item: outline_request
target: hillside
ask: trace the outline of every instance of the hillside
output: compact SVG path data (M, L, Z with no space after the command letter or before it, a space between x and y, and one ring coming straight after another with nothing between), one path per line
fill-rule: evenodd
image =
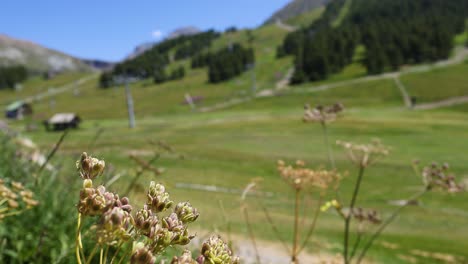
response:
M359 63L365 67L369 75L380 74L384 72L397 71L404 66L439 61L448 59L454 48L454 39L465 30L465 21L468 16L468 6L465 0L444 1L440 0L427 1L383 0L378 1L356 0L335 0L328 5L321 19L306 28L302 28L289 34L278 51L278 56L294 55L296 71L292 79L293 84L327 79L330 75L338 73L354 62L353 57L358 49L363 49L363 56Z
M44 131L40 122L58 112L71 112L79 114L83 121L79 129L70 131L53 161L66 160L62 175L71 175L73 161L83 150L103 158L116 175L122 175L112 188L118 190L126 187L137 171L129 155L149 160L157 150L152 143L161 140L170 144L183 159L174 153L163 154L154 166L164 168L164 174L156 176L148 171L142 174L134 191L128 194L132 202L146 201L147 197L140 189L149 181L156 180L170 186L171 196L188 200L200 210L202 216L194 227L198 230L214 229L233 235L233 241L250 248L245 222L239 211L239 195L252 178L262 177L261 191L272 195L247 198L252 225L259 247L279 244L259 206L267 206L280 233L289 238L291 233L290 224L293 220L294 196L275 169L275 162L280 159L289 162L302 158L310 168L321 168L327 165L327 148L323 141L322 127L318 124L302 123L303 104L326 105L342 102L346 111L334 122L329 124L330 141L343 140L362 143L378 137L391 148L390 156L380 159L366 173L358 203L360 207L376 209L385 220L397 209L394 202L409 198L422 187L420 177L413 175L410 163L417 158L424 166L432 161L449 162L458 178L467 178L468 164L462 153L455 150L468 148L467 124L468 103L429 110L407 109L398 83L403 83L410 96L417 96L417 103L425 104L467 95L468 87L468 52L461 45L447 61L417 66L406 65L401 71L370 76L360 62L366 52L364 45L358 46L350 64L341 71L329 75L326 80L293 86L286 85L293 68L293 56L276 57L276 50L289 32L275 23L255 29L224 33L211 40L203 52L215 52L237 43L255 50L255 67L225 82L208 83L208 67L192 68L190 56L176 60L175 55L182 45L177 40L155 49L155 54L166 54L174 59L168 60L165 70L169 72L182 66L186 72L183 79L157 83L150 77L130 84L136 119L136 128L128 128L126 94L122 84L100 89L97 78L76 73L57 76L49 81L38 77L24 82L22 91L0 90L0 105L4 107L14 100L31 97L40 98L33 102L34 114L29 120L6 122L9 126L30 138L45 150L52 148L61 134ZM390 263L394 264L417 263L435 264L444 263L468 263L466 201L468 193L446 194L436 190L423 198L420 204L408 207L389 226L371 249L365 263ZM313 239L305 250L311 254L339 254L342 241L343 224L335 212L322 212ZM341 147L332 144L338 170L346 175L341 183L340 192L345 199L351 197L356 176L354 167ZM69 240L74 245L75 233L71 232L70 239L55 240L55 232L47 236L56 246L43 246L44 257L54 256L50 252ZM312 11L305 17L292 18L299 24L321 18ZM323 204L313 191L313 197L304 200L310 207ZM58 201L62 212L65 203L76 213L76 198L71 202ZM41 228L28 230L33 238L43 236ZM134 64L122 65L130 68L144 65L146 60L139 59ZM66 189L76 185L60 174L60 178L66 179ZM193 107L187 101L187 97L193 98ZM62 188L54 186L64 198ZM50 205L42 202L42 211ZM369 235L373 228L369 226L365 234ZM283 253L280 247L273 255ZM306 215L314 213L307 208ZM34 253L37 243L32 243ZM315 263L304 260L299 263ZM73 263L67 259L61 263Z
M77 71L90 70L90 67L78 59L55 50L49 49L32 42L13 38L12 37L0 34L0 66L6 66L22 64L26 66L30 71L42 73L48 71Z
M294 0L274 13L271 17L264 22L264 24L270 24L275 22L279 20L285 21L291 18L293 18L313 10L314 9L322 7L326 5L330 0Z

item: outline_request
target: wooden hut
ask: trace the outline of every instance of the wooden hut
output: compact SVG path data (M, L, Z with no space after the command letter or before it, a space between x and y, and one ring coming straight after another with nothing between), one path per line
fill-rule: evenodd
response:
M47 130L50 131L52 130L55 131L65 130L71 128L78 128L80 121L81 123L81 118L77 115L73 113L58 113L53 115L53 116L49 119L43 122Z
M11 119L15 119L19 120L23 119L26 115L31 115L33 112L31 104L21 101L17 101L7 106L5 110L5 117Z

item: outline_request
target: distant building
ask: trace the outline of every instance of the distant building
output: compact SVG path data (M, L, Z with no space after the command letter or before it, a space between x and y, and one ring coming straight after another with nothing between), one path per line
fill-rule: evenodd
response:
M31 105L22 101L17 101L7 106L5 114L6 118L19 120L24 118L24 116L31 115L33 111Z
M80 121L81 123L81 118L77 115L73 113L58 113L53 115L53 116L49 119L43 122L47 130L50 131L52 130L55 131L65 130L71 128L78 128Z

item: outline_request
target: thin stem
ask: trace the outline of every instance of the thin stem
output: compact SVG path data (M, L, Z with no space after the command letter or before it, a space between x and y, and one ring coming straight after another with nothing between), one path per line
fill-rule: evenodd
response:
M344 245L344 249L343 247L344 252L343 256L345 264L349 264L348 253L349 236L351 217L352 219L352 214L355 204L358 195L364 172L365 168L364 166L360 166L359 169L359 173L357 181L355 186L348 213L345 219L344 242L343 240Z
M109 247L107 244L105 248L104 258L104 262L102 263L107 263L107 259L109 248Z
M40 174L52 158L60 147L63 141L67 135L69 131L68 129L64 131L59 139L51 151L46 158L46 159L39 169L38 170L36 174L35 185L37 186Z
M415 201L428 192L427 188L424 189L424 190L416 194L406 201L406 203L395 210L388 219L385 220L385 221L376 231L365 245L357 261L358 264L362 261L367 252L370 248L374 242L381 234L386 227L398 216L401 211L409 205L411 201Z
M123 243L121 242L118 247L114 254L113 255L111 259L111 262L109 263L113 264L116 257L120 251L123 245Z
M221 199L218 200L218 201L223 217L223 219L226 225L227 233L228 244L231 248L232 245L231 232L231 224L227 216L227 214L224 207L223 203Z
M101 246L100 253L100 262L98 263L103 264L104 264L103 260L104 256L104 250Z
M119 264L121 264L129 254L130 253L132 252L128 250L127 251L122 257L118 263Z
M141 170L137 172L137 173L133 179L132 181L127 188L127 189L125 192L126 195L129 195L131 190L132 190L138 181L138 180L145 170L143 167ZM156 161L160 158L160 154L156 154L152 159L147 162L148 166L150 166Z
M294 224L293 243L293 247L292 251L291 258L292 263L297 263L298 246L299 234L299 216L300 196L300 190L296 188L295 197L295 207Z
M324 140L326 145L328 157L329 162L332 168L332 169L336 169L336 166L334 158L333 151L329 143L328 133L327 126L325 122L321 122L322 128L323 128Z
M82 225L81 220L81 213L79 213L78 216L77 226L75 246L75 251L78 264L82 264L81 259L81 254L80 256L82 246L81 237L81 229Z
M253 232L253 231L249 217L248 211L246 206L243 206L242 210L244 215L245 220L249 234L251 240L254 247L255 252L256 256L257 263L260 264L261 262L260 257L257 246L255 236Z
M351 261L355 255L357 251L357 247L358 248L361 241L362 236L363 236L362 232L358 232L358 235L356 240L353 246L353 247L350 257L350 263Z
M287 245L285 241L283 240L277 227L274 223L266 207L262 206L262 208L266 217L268 222L272 228L274 232L277 237L277 238L281 243L285 249L287 251L285 252L290 252L290 250Z
M98 245L99 244L96 244L88 257L88 261L87 259L86 264L90 264L93 258L97 251Z
M303 250L312 236L315 229L318 217L320 213L320 208L324 197L323 192L320 196L316 210L313 217L313 220L310 227L302 244L298 251L298 254Z

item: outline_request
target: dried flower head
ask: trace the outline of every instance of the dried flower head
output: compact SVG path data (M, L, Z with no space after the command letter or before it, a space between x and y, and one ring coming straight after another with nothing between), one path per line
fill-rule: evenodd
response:
M201 253L203 257L203 264L239 264L239 257L234 257L231 250L225 242L218 236L212 236L203 244L202 248Z
M162 220L162 225L163 229L167 229L167 233L171 236L170 240L170 244L175 245L187 245L194 236L188 234L187 226L179 219L176 213L171 213L168 217L164 217Z
M37 201L32 197L34 196L33 192L25 188L22 183L16 182L12 182L8 184L4 179L0 179L0 220L8 216L18 215L26 209L30 209L33 207L38 205L38 201Z
M156 262L156 258L152 253L144 244L140 242L141 243L134 243L133 249L133 253L130 259L130 263L133 264L153 264Z
M352 212L351 213L352 215L358 222L363 223L369 223L374 224L376 225L381 223L382 221L380 216L376 210L366 210L362 208L354 208Z
M131 215L120 207L113 207L105 212L101 217L99 222L97 226L97 242L102 245L104 244L111 245L116 245L122 241L128 241L131 237L130 230L132 219Z
M390 148L382 144L380 140L375 139L369 144L357 144L349 142L337 141L337 144L343 146L347 152L349 158L352 162L358 166L367 167L373 164L381 158L386 156L389 154Z
M149 190L147 194L147 203L146 203L151 209L152 210L157 213L162 212L171 207L173 203L174 202L170 200L169 195L165 190L165 189L164 185L160 184L156 184L153 180L150 184Z
M303 118L304 123L305 122L319 122L324 124L327 123L335 121L339 113L340 113L344 110L344 106L340 103L336 103L333 105L327 106L323 106L319 105L312 109L309 105L305 105L305 110Z
M149 209L147 205L144 205L144 208L138 211L135 216L134 218L135 226L137 229L141 234L150 238L154 238L155 233L158 227L159 219L150 209Z
M456 192L460 192L464 189L462 185L455 182L456 178L454 174L450 172L450 167L448 163L445 163L439 166L437 163L433 163L429 166L424 167L422 174L423 181L425 186L429 189L435 189L435 188L447 191L452 193Z
M312 187L316 187L325 190L329 189L331 187L336 188L338 185L341 178L340 174L335 171L330 171L322 169L313 170L304 167L306 163L300 160L296 162L295 166L290 165L286 165L284 161L280 160L277 164L277 168L282 178L291 185L294 189L299 190Z
M79 170L80 176L84 179L88 179L92 180L99 176L103 173L105 166L105 162L96 158L94 158L90 156L85 152L83 152L79 160L77 160L76 165L78 172Z
M177 215L180 220L185 224L194 222L197 218L198 218L199 214L196 208L192 207L192 205L188 202L179 202L174 209L174 211Z

